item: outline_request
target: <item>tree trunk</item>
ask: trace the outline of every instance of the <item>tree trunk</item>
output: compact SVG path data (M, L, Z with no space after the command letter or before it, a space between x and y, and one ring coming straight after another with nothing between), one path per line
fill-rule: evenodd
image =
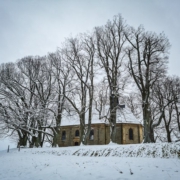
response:
M84 134L85 136L84 132L84 128L85 128L83 124L81 122L80 124L80 145L82 141L83 145L84 143Z
M32 140L30 144L30 148L33 148L35 145L35 147L39 147L39 138L35 136L34 137L33 135Z
M59 127L55 127L53 131L53 136L54 134L52 145L52 147L57 147L58 144L60 139L60 128Z
M151 126L151 120L149 111L148 107L149 109L148 105L145 104L142 108L143 108L143 117L144 131L144 143L150 143L151 141L151 137L155 136L151 133L153 133Z
M116 96L112 95L110 97L110 118L111 132L111 138L112 142L116 143L116 112L117 104L118 100Z
M19 140L18 144L18 148L20 146L26 146L27 145L27 141L28 137L27 138L28 134L26 132L20 131L22 132L18 131Z
M171 139L171 134L170 136L171 132L169 131L169 127L167 125L166 127L167 136L167 140L168 142L172 142Z

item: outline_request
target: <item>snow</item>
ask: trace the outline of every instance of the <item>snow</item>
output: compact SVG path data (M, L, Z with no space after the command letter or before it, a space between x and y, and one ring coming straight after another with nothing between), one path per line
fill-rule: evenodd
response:
M80 179L90 180L95 179L112 180L125 179L129 180L131 179L135 180L140 178L145 180L149 179L168 180L178 180L180 176L180 160L177 156L177 151L180 151L180 144L178 143L149 144L129 145L118 145L111 143L110 145L96 146L81 146L61 148L45 148L21 149L19 153L18 149L11 149L9 153L5 151L0 151L0 180L40 180L61 179L65 180ZM156 155L149 155L155 150L157 151ZM143 152L139 156L140 148Z
M117 110L117 123L128 123L137 124L141 124L140 120L137 119L133 114L128 107L124 107L126 108L118 109ZM76 113L71 116L63 116L61 123L61 126L75 125L79 125L79 118L77 114ZM100 119L99 118L99 114L97 110L93 107L92 118L92 124L104 123L108 123L107 122L104 118ZM109 116L109 106L105 106L105 112L102 116L107 115ZM88 122L88 110L85 115L86 117L86 125Z
M12 141L9 137L5 137L7 138L0 138L0 151L3 150L7 149L5 150L7 150L9 144L10 146L10 148L14 148L18 145L16 143Z
M137 119L130 110L130 109L126 107L127 108L119 109L117 111L117 123L128 123L137 124L141 124L140 120Z

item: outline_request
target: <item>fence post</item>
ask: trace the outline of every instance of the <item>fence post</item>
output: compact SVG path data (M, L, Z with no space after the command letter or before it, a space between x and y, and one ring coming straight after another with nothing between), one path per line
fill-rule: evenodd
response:
M9 153L9 144L8 146L7 153Z

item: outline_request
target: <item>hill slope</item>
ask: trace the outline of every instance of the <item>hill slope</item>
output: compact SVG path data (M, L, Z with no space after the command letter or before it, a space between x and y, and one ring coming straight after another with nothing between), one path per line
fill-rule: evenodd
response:
M180 143L164 143L162 144L150 144L128 145L112 145L114 144L103 146L84 146L61 148L45 148L23 149L19 152L17 149L13 149L8 153L5 151L0 151L0 179L5 180L39 180L62 179L71 180L75 178L88 180L97 179L105 179L109 180L122 179L156 179L161 180L168 179L179 179L180 175L180 160L176 152L180 151Z

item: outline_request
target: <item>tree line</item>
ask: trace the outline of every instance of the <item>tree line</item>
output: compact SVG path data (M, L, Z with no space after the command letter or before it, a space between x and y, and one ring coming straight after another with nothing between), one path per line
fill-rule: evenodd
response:
M116 143L116 110L118 107L118 101L125 102L135 116L142 119L144 128L144 142L169 141L180 140L179 98L180 86L180 79L177 75L172 77L167 75L168 63L168 56L170 44L168 39L164 33L158 34L146 31L142 25L136 29L128 25L119 14L103 26L95 27L91 33L78 34L78 36L67 38L63 44L54 52L42 57L38 56L28 56L21 59L14 63L6 63L0 65L0 133L17 137L19 146L27 146L34 147L43 146L44 141L48 141L53 146L57 146L60 132L62 117L77 115L80 123L80 141L85 145L91 129L93 106L99 112L99 119L105 119L110 124L111 130L111 140ZM103 106L109 106L109 114L103 114ZM129 89L128 94L125 89Z

